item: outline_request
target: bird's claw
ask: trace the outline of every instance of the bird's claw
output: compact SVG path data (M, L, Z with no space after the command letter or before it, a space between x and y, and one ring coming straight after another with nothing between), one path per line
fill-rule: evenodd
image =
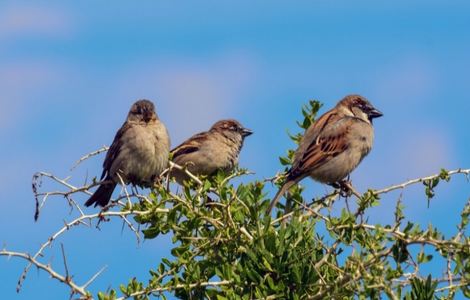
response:
M353 193L352 185L350 180L344 179L346 180L339 181L331 184L335 189L339 189L339 193L341 197L346 198L350 197Z

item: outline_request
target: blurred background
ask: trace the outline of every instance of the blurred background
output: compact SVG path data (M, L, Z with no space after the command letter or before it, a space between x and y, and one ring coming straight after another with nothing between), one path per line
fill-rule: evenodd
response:
M148 98L155 102L159 116L168 127L174 147L194 133L208 129L212 123L223 118L235 118L256 133L247 139L239 163L257 173L246 180L267 178L282 170L278 157L294 146L286 132L298 132L295 121L301 119L300 109L310 98L324 102L321 114L329 109L346 94L358 93L368 98L385 116L375 121L375 148L352 175L353 184L361 191L382 187L449 169L470 167L470 22L468 1L404 1L382 2L372 1L298 2L272 1L202 1L194 2L114 1L112 5L106 2L1 1L0 9L0 244L10 250L33 252L72 217L65 199L51 197L36 224L33 219L35 205L30 180L35 171L51 172L60 177L72 176L70 182L79 186L87 178L100 175L104 154L91 159L72 172L70 168L81 156L110 143L124 120L131 104L137 99ZM70 271L78 283L84 283L104 265L108 268L90 287L93 292L114 288L134 276L145 282L148 269L156 267L162 257L170 257L171 239L163 237L137 244L134 235L117 220L101 225L100 230L84 227L72 229L44 253L56 269L63 272L60 243L64 244ZM460 212L470 195L470 186L463 176L456 176L450 183L439 185L429 208L421 184L403 192L406 216L425 226L431 221L448 236L455 234ZM19 295L14 289L26 262L0 256L0 287L3 299L60 299L68 297L68 289L42 272L31 270ZM382 199L382 205L375 209L369 221L384 223L393 220L393 208L401 192L395 192ZM308 195L321 196L330 188L305 180ZM442 263L430 262L428 271L442 276Z

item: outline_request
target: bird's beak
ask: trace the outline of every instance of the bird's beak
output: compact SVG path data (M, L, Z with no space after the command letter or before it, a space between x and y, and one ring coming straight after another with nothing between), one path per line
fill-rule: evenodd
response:
M145 122L150 122L148 121L152 120L153 116L153 113L151 111L145 110L143 113L143 118Z
M249 130L251 129L243 128L242 131L242 136L245 137L250 135L253 134L253 131Z
M371 107L371 109L369 110L367 114L370 119L377 118L383 116L383 113L376 109L377 108Z

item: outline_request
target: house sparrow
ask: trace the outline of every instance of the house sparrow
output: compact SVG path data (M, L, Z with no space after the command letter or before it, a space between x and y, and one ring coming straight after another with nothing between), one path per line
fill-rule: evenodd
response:
M188 171L195 175L212 175L218 170L231 171L238 162L238 157L244 142L244 138L252 134L252 131L243 127L238 121L230 119L216 122L208 131L199 133L193 136L171 151L173 155L173 162L183 167L186 167ZM183 184L183 181L189 178L182 170L172 169L171 176L175 178L178 183Z
M364 97L357 95L347 95L334 108L324 114L307 129L294 156L294 161L292 167L287 173L285 182L273 199L267 211L268 215L284 193L292 186L308 176L321 183L334 184L338 183L352 172L369 152L372 146L374 135L372 120L383 115L380 111L373 107Z
M170 143L169 136L166 127L160 121L155 111L154 104L148 100L139 100L133 104L128 114L127 119L117 133L107 153L103 166L103 171L101 176L101 180L106 179L86 202L84 206L89 206L93 204L103 206L107 205L117 184L121 182L120 176L124 183L147 187L152 186L155 180L167 166L168 162Z

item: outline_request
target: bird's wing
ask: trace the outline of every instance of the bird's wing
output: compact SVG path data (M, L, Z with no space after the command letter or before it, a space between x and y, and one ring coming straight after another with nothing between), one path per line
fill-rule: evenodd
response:
M173 155L173 160L180 156L184 154L188 154L199 150L201 146L207 139L208 132L202 132L194 135L184 142L170 151Z
M125 122L118 131L115 136L113 142L110 147L103 163L103 171L101 177L101 181L104 178L111 168L112 165L119 153L123 142L122 137L125 133L125 132L131 128L131 124L127 122Z
M301 145L295 155L293 167L289 172L290 179L295 179L304 176L304 177L317 168L343 152L349 147L349 139L347 138L356 118L341 116L334 112L329 112L323 116L307 130Z

